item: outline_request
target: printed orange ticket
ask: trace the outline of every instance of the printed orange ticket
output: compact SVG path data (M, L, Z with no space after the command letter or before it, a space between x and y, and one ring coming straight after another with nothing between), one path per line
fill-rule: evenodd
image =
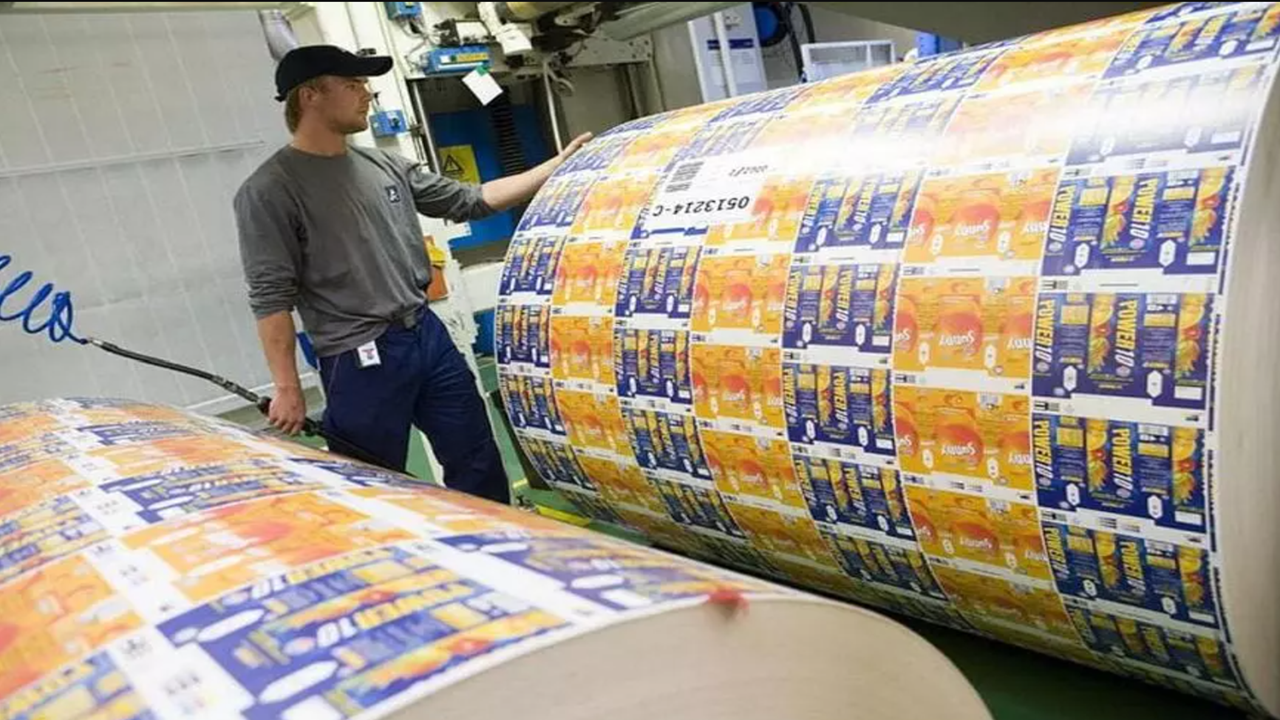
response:
M63 429L63 425L59 418L51 413L40 412L21 416L20 421L8 421L0 422L0 448L7 446L23 444L52 432Z
M1000 159L1028 158L1043 159L1056 158L1066 151L1073 135L1086 119L1086 109L1092 82L1061 85L1019 93L971 97L962 102L947 127L935 159L936 166L952 167Z
M1025 491L1034 490L1030 432L1030 402L1025 396L924 388L901 384L894 389L894 418L898 457L905 472L928 476L935 472L974 478L994 485Z
M1050 568L1040 531L1037 508L1030 504L1007 502L918 486L907 486L906 492L913 523L920 545L928 554L940 557L957 558L998 568L1020 575L1046 580L1050 579Z
M628 238L641 210L647 202L659 178L657 172L641 172L637 173L612 175L595 183L580 206L570 231L571 236L607 235Z
M1004 579L982 575L935 564L932 569L939 584L968 621L986 632L1000 636L1008 623L1078 642L1077 632L1058 595L1051 590L1024 585Z
M750 542L769 557L777 553L806 559L833 567L838 567L825 542L808 516L796 516L781 513L775 510L735 503L727 501L726 506L737 524L747 532Z
M243 441L214 434L156 439L144 442L92 449L86 453L90 458L106 461L117 475L126 478L184 469L189 467L220 464L229 456L252 458L265 458L274 456L270 451L260 451L245 446ZM296 443L285 443L269 438L261 438L263 443L280 447L295 455L310 456L313 451ZM320 454L314 456L322 458L328 456Z
M893 368L898 371L921 372L931 368L969 370L1000 378L1030 380L1032 329L1037 278L1033 277L992 278L932 278L914 277L901 279L895 312Z
M905 247L904 262L919 264L950 258L982 258L1033 261L1042 257L1044 239L1059 172L1054 168L935 179L925 182L920 190Z
M623 504L635 506L657 514L663 513L665 508L658 493L647 481L638 465L583 455L578 458L584 474L591 479L603 497L612 505Z
M399 507L421 516L428 522L449 531L461 534L489 532L517 527L498 508L490 505L472 502L470 497L459 493L448 493L425 492L402 488L367 487L349 489L344 492L362 498L375 500ZM538 516L527 518L521 516L521 528L525 519L532 519L537 525ZM555 527L549 523L547 527Z
M128 548L146 549L183 576L174 584L193 601L208 599L255 580L350 551L413 539L415 535L312 493L267 498L213 509L200 514L141 529L121 538Z
M80 475L58 460L48 460L25 466L19 470L0 474L0 519L25 508L88 486L88 482Z
M592 448L629 457L632 450L617 397L612 395L558 389L556 396L561 414L571 446Z
M786 556L772 555L767 560L781 573L780 578L787 582L835 596L853 599L858 602L873 605L880 601L869 584L851 578L832 560L821 560L823 567L816 567L811 563L801 562Z
M750 149L775 148L785 149L789 153L806 152L826 153L827 157L819 159L831 160L828 143L835 141L837 136L848 133L852 127L848 112L824 112L815 106L807 110L798 109L793 102L785 112L772 118L751 141ZM807 150L804 145L818 145L822 146Z
M838 114L848 118L847 108L855 107L870 96L882 85L892 81L905 71L905 66L895 64L856 73L851 73L807 85L805 90L787 105L786 110L787 114L802 114L809 115L815 112L831 109L838 110Z
M583 303L613 308L614 297L621 272L627 243L619 241L601 242L585 242L566 245L556 272L552 301L554 306Z
M1086 34L1063 38L1055 42L1027 42L1004 53L990 65L975 87L979 92L1032 80L1086 76L1102 72L1123 43L1128 33L1127 29L1103 34Z
M749 241L764 241L783 244L788 248L794 243L806 208L809 192L815 180L813 176L776 175L767 179L751 205L749 220L737 223L713 225L709 228L705 243L705 247L714 247Z
M694 332L707 332L717 329L747 330L766 335L777 335L780 331L785 302L790 255L784 253L777 254L714 256L702 258L695 281L692 314L692 328Z
M679 124L659 126L636 136L610 165L609 172L614 173L625 171L654 171L664 169L688 142L692 136L688 128Z
M780 358L779 349L695 344L691 351L692 383L696 415L704 419L730 418L773 428L785 428Z
M77 418L77 425L87 426L133 422L163 422L188 425L198 422L196 418L180 410L166 406L127 402L116 405L108 404L95 404L73 410Z
M699 537L695 534L666 515L662 515L639 512L624 506L615 508L615 512L625 525L640 532L657 546L666 549L679 551L684 554L692 554L699 545Z
M81 658L111 640L141 627L143 623L123 597L117 595L110 585L83 556L71 556L32 571L5 586L0 595L0 698L4 698L14 691L71 661Z
M783 440L772 440L719 431L701 430L700 434L704 444L707 461L718 489L722 492L734 495L745 495L781 503L791 507L803 509L808 507L790 461L787 442Z
M584 380L612 386L615 382L613 368L613 318L556 316L550 321L549 351L553 377L559 380Z
M1132 29L1144 23L1159 11L1178 13L1183 8L1173 7L1152 8L1131 12L1126 14L1109 16L1083 23L1050 29L1033 35L1022 42L1021 46L1037 46L1085 35L1096 36L1108 33L1117 33Z

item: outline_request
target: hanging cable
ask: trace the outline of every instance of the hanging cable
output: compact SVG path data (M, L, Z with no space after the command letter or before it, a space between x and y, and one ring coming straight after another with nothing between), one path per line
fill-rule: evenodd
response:
M227 379L209 372L129 350L96 338L79 338L73 331L74 310L71 293L67 291L55 291L51 282L40 287L21 310L13 313L4 312L4 303L32 282L34 276L31 271L22 271L0 290L0 322L21 321L23 330L32 335L47 335L54 344L69 340L82 345L92 345L112 354L145 364L195 377L213 383L253 404L262 414L267 414L270 408L271 398L259 395ZM302 428L305 433L325 438L338 447L330 448L357 460L395 470L376 456L324 427L318 422L307 417ZM47 301L51 311L49 317L37 325L34 316ZM12 262L11 256L0 254L0 271L5 270Z
M268 415L272 398L260 395L226 378L203 370L129 350L96 338L88 338L79 342L92 345L112 354L134 361L208 381L251 403L264 415ZM302 430L305 434L323 438L329 442L330 451L361 461L395 471L402 471L330 429L326 429L319 421L304 417Z
M806 30L807 41L810 45L816 42L816 37L812 15L807 3L803 2L796 3L801 11L802 20Z
M804 72L804 63L800 40L793 21L793 14L796 2L784 3L779 13L779 18L788 39L794 59L797 74L801 82L808 82Z
M85 345L87 341L76 336L73 331L74 310L70 291L54 291L53 283L47 283L40 287L21 310L8 314L4 310L5 303L30 283L34 277L32 271L22 271L0 290L0 322L12 322L20 320L24 331L33 335L47 334L54 344L68 340ZM49 300L50 316L38 325L34 315ZM0 273L11 264L12 258L8 255L0 255Z

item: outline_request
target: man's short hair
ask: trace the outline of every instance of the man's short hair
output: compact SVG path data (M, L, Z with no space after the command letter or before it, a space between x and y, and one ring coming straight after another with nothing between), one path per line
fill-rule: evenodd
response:
M291 89L287 95L285 102L284 115L287 128L290 133L295 133L299 124L302 110L300 97L301 91L305 88L320 90L324 80L324 76L309 79Z

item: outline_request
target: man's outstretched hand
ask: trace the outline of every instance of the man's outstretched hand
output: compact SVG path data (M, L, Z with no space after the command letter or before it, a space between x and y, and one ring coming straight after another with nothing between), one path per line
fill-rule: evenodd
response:
M594 137L591 132L586 132L573 139L563 150L559 155L560 159L566 159L571 156Z
M523 173L493 180L483 184L481 190L485 203L495 211L503 211L524 202L529 201L555 171L572 155L593 138L592 133L587 132L575 138L559 154L536 167Z

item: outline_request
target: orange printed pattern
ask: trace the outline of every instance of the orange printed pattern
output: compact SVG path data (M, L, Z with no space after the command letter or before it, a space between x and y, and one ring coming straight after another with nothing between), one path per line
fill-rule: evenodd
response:
M784 428L784 412L779 349L695 344L691 349L692 385L696 415L703 418L728 418L779 429Z
M82 408L72 411L77 420L77 425L86 426L138 422L167 422L186 427L200 427L198 419L182 411L170 407L140 403L130 403L113 407L109 406Z
M553 377L560 380L581 380L610 385L614 384L613 361L613 318L555 316L551 319L549 343L550 359Z
M718 431L704 430L699 433L704 444L705 454L717 488L725 494L744 495L777 502L795 508L806 508L805 500L788 456L788 444L782 440L772 440Z
M30 572L5 586L0 595L0 699L69 662L81 658L114 639L141 627L143 623L126 599L117 595L110 585L83 556L72 556Z
M780 333L785 301L790 256L786 254L767 254L755 256L715 256L704 258L699 265L694 290L692 317L692 329L696 332L708 332L714 329L750 330L759 334L774 335Z
M914 372L935 368L977 371L994 377L1028 381L1031 373L1032 329L1037 278L1033 277L996 278L914 278L901 279L895 312L893 360L895 370Z
M569 390L558 390L556 396L570 445L581 448L592 448L625 456L630 455L632 450L617 396Z
M922 388L901 384L894 389L894 423L899 462L905 472L928 476L934 472L970 477L1000 486L1027 491L1033 490L1029 400L1023 396Z
M585 475L590 478L604 499L613 507L620 504L635 506L656 514L665 513L665 508L657 492L647 481L638 465L631 463L622 463L581 454L578 459Z
M679 551L685 554L695 554L699 545L699 537L667 516L638 512L622 505L613 509L624 524L639 531L657 546L666 549Z
M660 176L655 172L612 175L598 181L588 192L577 212L570 234L574 236L601 234L617 234L623 237L629 237L642 209L647 202Z
M1011 624L1078 642L1077 632L1059 597L1055 592L1015 583L1008 580L977 574L935 564L933 568L934 575L940 585L967 620L983 631L999 636L1009 634Z
M450 663L478 654L497 643L532 636L542 632L566 626L567 621L541 609L530 609L460 630L434 642L422 645L367 669L345 681L344 686L354 693L369 693L423 676ZM455 612L462 612L454 605Z
M1092 83L1075 83L1021 93L969 98L962 102L948 125L934 161L939 166L955 166L998 158L1059 156L1067 150L1073 135L1085 119L1084 109L1087 105Z
M557 268L552 301L555 306L582 303L612 307L623 264L626 247L626 242L589 242L567 245Z
M870 96L882 85L893 80L907 70L907 65L894 64L860 72L847 74L808 85L804 91L787 106L786 110L788 114L812 113L827 110L837 110L837 114L850 119L849 108L855 107Z
M216 508L193 516L148 527L124 536L122 540L130 548L148 550L181 576L174 585L194 602L214 597L241 585L306 564L352 551L412 539L412 534L312 493L269 498Z
M1046 580L1050 579L1050 568L1040 531L1037 507L1029 504L1005 502L918 486L907 486L906 491L914 528L921 546L926 553L939 557L956 558L1004 569L1020 575Z
M809 192L814 182L813 176L780 176L769 177L750 208L750 220L733 224L715 225L709 229L705 243L707 247L725 246L740 242L765 241L790 244L794 242L806 208Z
M86 453L90 458L106 460L121 477L132 477L176 470L195 466L223 464L228 457L242 457L248 459L274 457L271 452L246 446L242 441L214 434L203 434L183 437L163 438L132 444L92 449ZM265 437L257 441L270 445L276 445L291 455L324 459L332 457L293 442L286 443Z
M1150 8L1120 15L1110 16L1083 23L1051 29L1032 35L1021 43L1023 47L1042 45L1084 35L1094 36L1130 30L1142 24L1161 8Z
M820 560L821 568L810 562L802 562L784 555L770 555L767 561L781 573L779 577L799 586L838 597L851 599L864 604L876 604L878 598L870 584L860 582L850 577L829 560Z
M789 155L806 145L819 145L823 147L809 148L807 152L828 154L825 159L830 160L830 144L837 136L848 133L852 126L850 113L845 112L793 111L790 105L786 112L771 119L751 141L751 149L776 148L785 148Z
M928 263L941 258L987 258L1013 260L1039 260L1043 253L1043 243L1059 171L1055 168L929 180L920 189L907 239L904 257L907 263Z
M488 532L516 528L509 518L503 518L503 513L490 504L478 502L470 496L460 493L455 493L444 496L400 488L348 488L347 493L356 497L383 502L417 514L428 522L449 532L461 534ZM554 530L563 526L535 515L527 518L540 529Z
M0 421L0 446L21 445L54 431L63 429L63 424L56 416L42 411L28 415L23 415L17 420L10 420Z
M56 460L48 460L14 470L0 475L0 518L57 497L88 486L88 482L60 461Z
M1073 662L1106 672L1117 673L1123 675L1128 674L1128 670L1118 664L1114 664L1108 656L1095 653L1083 645L1078 637L1072 638L1035 634L1030 631L1020 631L1016 628L1005 625L993 627L988 623L982 628L988 633L1003 642ZM1151 679L1154 684L1161 684L1157 679Z
M1079 77L1103 72L1129 33L1126 29L1103 34L1079 35L1048 43L1031 41L1004 53L988 68L975 88L982 91L1013 85L1021 82L1051 78Z
M737 525L746 532L752 545L768 555L779 554L805 559L838 568L825 542L810 519L805 516L792 516L768 509L730 502L725 503Z
M664 125L639 134L613 162L608 169L609 174L614 174L619 172L645 170L652 171L664 169L688 142L693 134L690 127L678 125L672 126Z

